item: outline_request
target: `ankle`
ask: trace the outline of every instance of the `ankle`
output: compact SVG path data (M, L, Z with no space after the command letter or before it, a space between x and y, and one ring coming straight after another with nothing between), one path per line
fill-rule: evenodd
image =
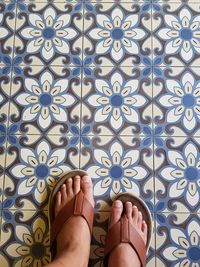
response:
M123 266L132 267L133 265L133 260L134 262L134 266L136 267L140 267L141 265L140 261L137 254L136 253L130 245L125 243L121 243L112 251L109 257L109 266L112 267L125 267Z

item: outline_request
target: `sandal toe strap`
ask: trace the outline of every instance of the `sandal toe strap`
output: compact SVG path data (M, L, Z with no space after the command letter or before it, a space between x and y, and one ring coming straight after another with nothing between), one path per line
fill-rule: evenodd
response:
M51 227L51 242L50 240L51 245L52 245L63 226L71 217L76 216L82 216L86 221L90 230L90 233L92 233L94 210L92 206L85 196L81 190L74 198L63 207L54 220Z
M126 216L123 216L118 223L117 223L110 228L107 234L105 242L105 253L104 251L106 258L112 252L115 247L121 243L126 243L130 244L137 254L142 266L143 267L146 265L146 246L143 240L138 232L135 228L129 221Z

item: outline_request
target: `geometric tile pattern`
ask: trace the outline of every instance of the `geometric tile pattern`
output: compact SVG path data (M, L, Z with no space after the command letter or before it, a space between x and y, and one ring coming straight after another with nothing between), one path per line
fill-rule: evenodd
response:
M50 262L48 212L48 198L57 178L71 168L83 168L92 176L96 206L89 267L103 267L103 251L110 209L113 200L119 192L132 192L145 201L150 209L153 218L154 232L148 256L148 266L199 267L200 263L199 239L200 235L200 111L200 5L199 0L174 0L78 1L57 0L52 1L10 0L0 2L0 248L0 263L1 267L14 266L42 266Z

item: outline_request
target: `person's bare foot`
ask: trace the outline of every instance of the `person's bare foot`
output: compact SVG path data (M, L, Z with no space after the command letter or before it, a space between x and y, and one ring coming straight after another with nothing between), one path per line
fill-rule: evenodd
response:
M132 267L134 262L134 267L139 267L142 265L141 264L138 257L136 253L133 249L129 244L123 243L124 244L119 244L111 253L109 257L109 267ZM147 240L147 225L145 221L143 219L142 214L135 205L134 207L131 202L126 202L125 205L125 212L128 219L134 226L146 244ZM117 200L113 203L111 214L111 217L109 227L110 228L120 220L122 213L123 209L123 205L121 201Z
M90 231L87 223L83 217L79 216L73 216L69 221L65 223L62 229L59 233L56 239L57 243L57 253L56 258L59 258L59 262L65 261L66 250L68 252L77 251L78 258L83 259L79 266L87 266L89 256L91 239L90 235ZM76 176L73 178L68 178L65 184L62 185L61 190L57 193L56 197L55 212L55 218L61 209L81 190L82 190L85 196L94 208L93 190L91 178L88 176L84 176L81 178L80 176Z

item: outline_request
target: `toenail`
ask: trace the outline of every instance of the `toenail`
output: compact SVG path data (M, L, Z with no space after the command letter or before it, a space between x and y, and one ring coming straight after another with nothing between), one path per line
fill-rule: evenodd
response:
M143 213L139 212L139 215L142 216L142 214Z
M68 178L67 181L68 182L72 182L72 178Z
M65 188L67 186L64 184L63 183L62 188Z
M136 209L137 209L137 206L134 205L133 208Z
M115 207L120 208L122 206L122 202L120 200L116 200L114 203L114 205Z
M129 201L125 202L129 205L131 205L133 204Z

